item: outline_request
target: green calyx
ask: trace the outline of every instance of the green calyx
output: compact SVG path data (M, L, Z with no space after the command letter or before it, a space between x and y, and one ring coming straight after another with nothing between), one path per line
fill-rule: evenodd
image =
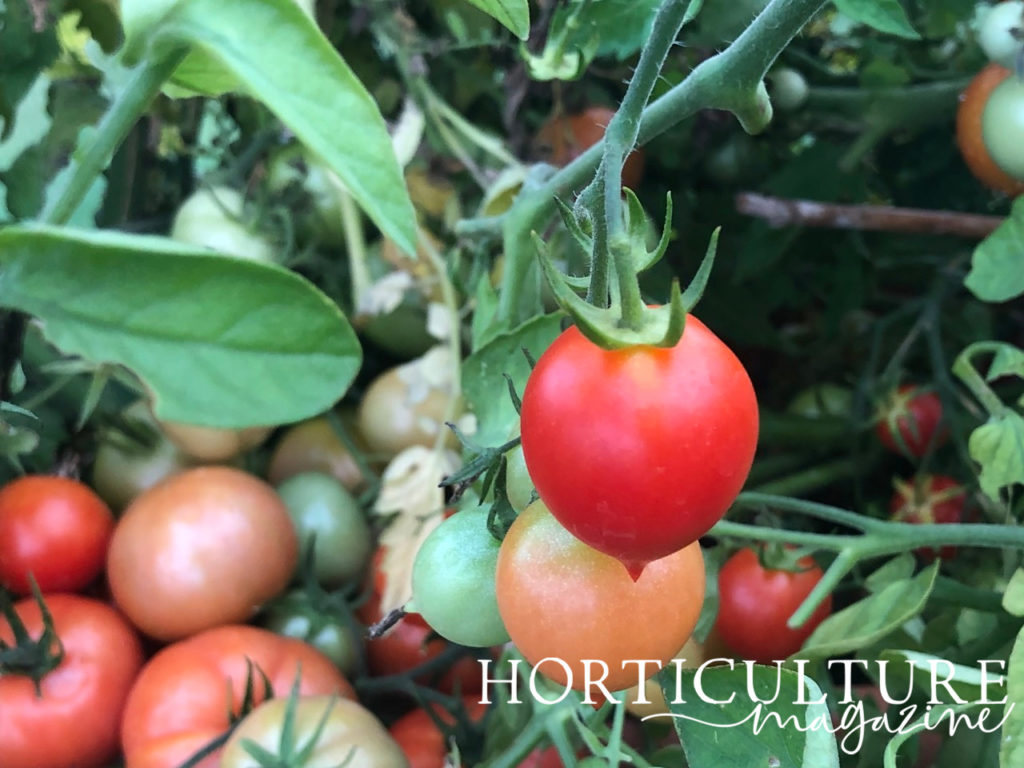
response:
M667 199L665 225L658 243L649 251L646 244L648 225L642 206L632 191L625 189L626 203L623 230L609 237L607 259L614 264L618 279L612 281L608 306L589 303L576 292L589 286L589 278L564 275L554 266L545 244L534 231L533 236L541 266L558 304L573 320L581 332L591 341L605 349L620 349L637 346L674 347L683 334L687 316L702 296L713 266L720 229L714 231L699 269L684 292L677 281L673 281L669 301L664 305L653 307L641 305L630 307L622 295L631 288L638 293L636 275L657 263L664 255L671 237L672 196ZM595 247L595 239L589 230L589 223L561 201L556 201L568 231L583 250L591 254ZM629 281L634 284L623 289L623 283Z

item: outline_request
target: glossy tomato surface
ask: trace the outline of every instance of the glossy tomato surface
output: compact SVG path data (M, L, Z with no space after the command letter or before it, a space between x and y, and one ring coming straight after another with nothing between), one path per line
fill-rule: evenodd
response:
M30 573L43 592L79 590L91 583L102 570L115 521L105 502L84 484L68 478L52 476L26 476L10 482L0 490L0 585L18 594L25 595L31 592Z
M126 699L143 661L141 645L133 629L113 608L101 602L74 595L56 593L46 596L46 603L65 654L59 665L43 677L38 696L33 681L28 677L6 673L0 676L0 766L8 768L100 768L114 759L118 750L121 719ZM34 599L25 599L14 606L32 638L38 638L44 630L41 611ZM10 644L15 641L9 622L0 616L0 641Z
M682 339L672 348L637 347L609 352L590 342L574 327L563 332L538 360L522 396L522 445L529 474L545 504L564 527L587 544L626 563L635 574L644 563L664 557L697 540L721 518L740 491L752 463L758 436L758 408L752 384L741 362L702 322L690 315Z
M245 621L266 601L283 591L294 573L298 554L297 535L285 504L266 483L239 470L223 467L202 467L178 474L150 489L133 502L119 522L111 542L107 564L110 587L117 604L138 628L161 641L178 639L218 625Z
M300 681L300 695L307 696L336 694L354 700L355 695L350 685L328 658L307 644L250 626L232 625L213 629L167 647L158 653L145 665L130 693L124 712L122 740L126 768L177 768L229 728L229 717L237 717L244 699L249 663L266 675L276 696L287 697L297 676ZM261 675L256 672L253 680L256 703L266 698ZM198 764L197 768L218 768L220 753L219 749Z
M533 666L550 656L562 660L571 668L573 688L584 689L584 659L602 660L610 669L605 683L610 691L623 690L639 683L637 664L623 665L626 660L658 660L666 665L688 640L699 617L705 593L705 569L699 544L695 543L664 558L649 563L635 582L616 560L585 545L562 527L541 502L534 502L515 520L502 543L497 565L496 588L499 610L513 643ZM565 685L569 677L561 665L548 662L539 671ZM652 664L646 670L649 677L658 671Z
M956 131L957 143L965 163L977 179L987 186L1014 197L1024 191L1024 183L1012 177L999 167L992 158L982 138L982 120L985 107L993 90L1010 75L1010 70L993 62L981 70L973 79L961 96L956 118Z
M752 549L741 549L728 559L718 574L719 606L715 627L725 645L742 658L764 663L785 659L798 651L817 626L831 613L832 601L830 595L800 628L792 629L786 626L789 619L820 580L824 572L809 558L803 558L799 563L804 570L797 572L768 569L761 565L757 553Z

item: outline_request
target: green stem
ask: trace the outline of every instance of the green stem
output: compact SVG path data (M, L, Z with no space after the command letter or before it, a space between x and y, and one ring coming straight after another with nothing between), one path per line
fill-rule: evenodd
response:
M357 316L362 310L365 298L370 290L372 282L367 259L365 241L360 210L348 191L332 172L328 172L330 181L338 200L348 261L351 284L351 313Z
M863 466L846 457L817 465L755 486L753 490L760 493L790 496L805 494L829 485L839 480L853 476L865 470Z
M876 528L884 523L844 509L820 503L754 491L749 491L740 494L734 503L734 508L765 507L793 512L864 531Z
M115 98L99 123L92 131L90 141L73 156L67 170L67 180L56 196L51 199L40 215L41 221L51 224L65 224L73 214L95 179L109 164L114 152L150 104L186 54L185 48L170 52L161 59L144 61L136 68L123 88Z
M824 574L787 622L787 626L792 629L800 628L810 618L814 611L835 589L841 581L854 567L858 563L859 558L855 550L847 549L839 553L838 557L832 562Z
M973 364L972 359L976 354L989 352L996 353L1004 346L998 342L978 342L971 345L961 352L953 364L952 369L954 373L971 391L978 400L993 417L1002 414L1006 411L1006 406L989 386Z

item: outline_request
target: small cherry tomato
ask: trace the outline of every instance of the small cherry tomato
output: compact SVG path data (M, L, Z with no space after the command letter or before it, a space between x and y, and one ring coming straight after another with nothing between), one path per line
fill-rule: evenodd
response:
M354 492L360 490L365 484L366 480L351 452L342 442L328 418L322 416L289 427L275 447L270 460L267 475L272 484L279 485L290 477L307 472L319 472L334 476L348 490ZM358 447L363 442L361 436L350 430L350 434Z
M604 138L605 131L615 112L607 107L593 106L578 114L570 115L553 116L539 129L535 142L536 146L542 157L557 166L563 166L570 162ZM625 160L622 175L622 184L632 189L638 188L642 180L644 165L644 150L637 147Z
M18 594L25 595L31 592L30 574L43 592L79 590L91 583L102 570L114 526L114 518L109 508L90 488L75 480L53 476L27 476L8 483L0 491L0 584Z
M0 765L6 768L101 768L114 760L118 751L120 727L126 699L143 662L142 648L138 638L126 621L112 608L104 603L74 595L55 593L46 596L46 605L63 648L63 657L55 668L42 677L38 694L32 679L6 670L0 676ZM16 604L14 609L32 638L37 640L43 632L44 624L40 607L34 599L25 599ZM15 637L8 621L0 615L0 642L15 645Z
M608 351L591 342L574 326L562 333L538 359L523 392L521 416L522 442L527 468L541 499L563 526L586 544L623 562L634 576L646 563L672 554L703 536L724 514L742 488L752 464L758 436L758 408L753 386L738 357L698 319L689 315L680 341L672 348L644 346Z
M102 498L116 511L123 510L142 493L168 477L184 470L191 465L190 459L160 434L152 445L134 441L129 437L111 432L101 436L91 473L92 484L98 495Z
M330 475L311 472L291 477L278 487L277 492L286 505L295 527L301 549L300 562L303 562L311 545L314 551L314 571L318 582L324 586L335 587L357 579L364 571L373 548L372 531L358 504L340 482Z
M1024 82L1014 76L1006 78L995 87L990 94L982 112L982 139L991 158L997 166L1015 180L1020 181L1024 180L1024 148L1021 143L1024 138Z
M993 90L1010 75L1010 70L994 62L982 69L973 79L961 96L956 118L956 133L957 143L964 161L975 177L985 185L1013 197L1024 191L1024 183L1010 176L995 163L982 137L983 112Z
M414 606L432 629L450 641L472 647L483 647L508 642L509 636L502 622L495 596L495 570L500 544L489 531L487 525L488 511L481 506L459 512L444 521L430 533L420 546L415 557L412 579Z
M554 656L569 666L572 687L582 691L585 680L583 660L599 660L609 667L604 683L611 692L628 688L638 682L638 666L625 663L631 660L658 660L666 665L685 643L696 625L704 598L705 576L702 553L697 543L648 564L639 578L634 581L615 559L587 546L564 529L541 502L535 502L516 518L501 545L496 572L496 593L500 613L512 641L532 665ZM568 677L562 665L548 662L538 670L563 685ZM658 671L652 664L645 669L648 678ZM622 618L629 616L629 628L623 627ZM594 680L602 671L593 667Z
M363 643L362 634L335 613L324 612L303 590L293 590L270 603L263 612L262 625L277 634L303 641L314 647L330 659L341 672L348 675L355 671Z
M286 506L269 485L239 470L223 467L203 467L185 471L149 489L131 504L117 525L110 546L107 565L110 588L116 602L130 620L147 635L162 640L175 640L214 626L247 620L263 603L284 590L293 575L298 555L298 540Z
M942 475L920 475L909 481L898 481L894 483L895 491L890 503L891 520L899 522L926 524L958 523L962 521L967 498L965 488L953 478ZM943 559L952 559L956 553L956 546L944 546L937 550L931 547L921 547L915 550L925 561L932 561L937 556Z
M978 32L978 41L989 60L1011 70L1016 66L1016 60L1021 52L1022 44L1021 32L1024 31L1024 3L1019 0L1010 0L989 8L982 20Z
M212 462L226 461L259 446L273 430L269 427L255 427L243 429L223 429L166 421L162 421L160 426L165 435L183 452L197 461Z
M830 615L832 604L831 596L825 599L803 625L795 630L787 627L788 620L824 575L822 571L810 557L800 559L799 566L806 569L798 572L768 569L761 565L757 552L752 549L741 549L728 559L718 574L719 606L715 627L725 645L742 658L766 664L786 659L798 651L817 626Z
M879 410L875 430L880 442L890 451L914 458L922 458L931 446L939 447L947 441L949 434L948 429L943 423L943 410L941 401L936 393L911 385L902 385L884 400Z
M185 200L175 216L170 235L174 240L204 247L235 257L265 262L274 262L274 249L265 237L250 229L243 220L244 210L244 196L236 190L224 186L198 190Z
M445 758L449 752L449 745L446 740L447 735L440 730L437 723L427 710L422 708L413 710L395 721L388 729L393 739L398 743L409 762L409 768L445 768ZM477 722L483 718L488 707L479 702L476 697L463 697L463 706L466 715L470 721ZM432 709L435 715L444 725L453 726L457 720L447 711L439 705L434 705Z

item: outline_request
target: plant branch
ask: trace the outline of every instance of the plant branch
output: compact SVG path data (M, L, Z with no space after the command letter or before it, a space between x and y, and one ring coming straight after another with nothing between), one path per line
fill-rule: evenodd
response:
M957 236L982 240L1004 221L1003 217L947 211L940 211L877 205L845 205L806 200L780 198L750 192L736 194L735 203L738 213L766 220L772 227L797 226L818 227L867 231L883 231Z

